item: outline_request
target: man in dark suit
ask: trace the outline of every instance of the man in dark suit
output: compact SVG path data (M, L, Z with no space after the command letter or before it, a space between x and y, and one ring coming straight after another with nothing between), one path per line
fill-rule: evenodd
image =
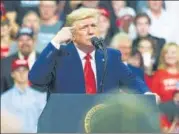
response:
M157 58L154 66L154 70L156 70L158 65L160 53L162 48L163 48L163 46L165 43L165 39L156 37L152 36L154 35L149 34L149 29L151 24L151 20L149 16L145 13L140 13L136 16L135 20L135 24L137 32L138 37L133 41L133 45L132 45L134 50L138 49L137 48L137 46L139 42L142 38L146 37L154 41L154 46L155 44L154 49L155 47L154 52L155 53Z
M38 53L34 51L35 44L35 40L33 36L34 35L32 30L28 28L22 28L18 31L17 36L18 52L11 55L6 58L2 59L1 62L1 70L2 68L1 75L1 93L9 89L13 86L13 80L11 76L11 65L13 60L18 59L26 59L28 62L30 69L34 63L36 59L39 54Z
M39 57L35 63L30 71L29 75L29 79L32 84L42 87L45 89L47 88L57 93L79 93L94 94L102 92L109 92L119 87L119 81L127 85L132 89L137 92L142 94L148 92L148 89L144 82L138 77L137 77L122 63L121 58L121 54L119 51L112 49L107 49L108 58L107 62L106 75L104 81L104 86L101 90L101 83L104 72L104 56L103 52L99 49L95 50L95 48L91 42L91 38L95 36L99 36L98 31L98 13L96 9L86 8L81 8L72 12L67 18L67 27L63 27L52 40L44 50Z

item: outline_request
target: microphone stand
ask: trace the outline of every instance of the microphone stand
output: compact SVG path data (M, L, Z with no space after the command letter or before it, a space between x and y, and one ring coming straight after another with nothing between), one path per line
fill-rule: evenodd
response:
M107 73L106 68L107 70L107 62L108 58L106 45L104 44L104 40L102 39L100 39L100 47L104 54L104 63L103 74L100 84L100 89L99 90L101 94L104 90L104 83L105 77Z

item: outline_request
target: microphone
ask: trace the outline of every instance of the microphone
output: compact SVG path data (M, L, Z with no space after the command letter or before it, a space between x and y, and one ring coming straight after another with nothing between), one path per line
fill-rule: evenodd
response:
M92 45L97 49L101 49L104 50L103 39L102 38L92 37L91 40Z
M91 42L96 49L98 50L99 49L103 51L104 57L104 62L103 73L102 78L100 84L99 92L102 93L104 90L104 81L107 71L106 72L107 66L107 60L108 58L106 46L104 44L104 40L102 38L92 37L91 40Z

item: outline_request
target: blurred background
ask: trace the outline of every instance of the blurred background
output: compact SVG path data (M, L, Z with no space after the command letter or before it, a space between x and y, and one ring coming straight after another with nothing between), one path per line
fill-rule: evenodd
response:
M0 49L1 59L1 109L6 109L5 113L13 113L16 117L20 119L23 125L21 125L21 131L26 132L36 132L38 118L46 103L47 92L40 92L35 89L28 79L28 72L31 68L39 55L57 32L65 25L66 16L74 10L83 7L95 8L99 10L100 14L99 20L100 36L105 40L105 44L109 47L120 50L122 54L122 60L133 72L136 76L140 77L145 81L151 92L155 93L160 97L160 101L158 104L162 110L160 119L162 132L171 133L179 133L179 49L179 1L168 1L164 0L158 1L149 0L145 1L140 0L136 1L129 1L125 0L115 1L104 1L100 0L94 1L74 0L64 1L60 0L48 1L37 1L39 0L30 1L26 0L12 1L1 0L1 45ZM4 122L11 122L15 118L3 118ZM12 128L6 124L4 126L10 128L4 128L5 131ZM10 114L1 114L1 116L7 116ZM175 112L171 112L173 107Z

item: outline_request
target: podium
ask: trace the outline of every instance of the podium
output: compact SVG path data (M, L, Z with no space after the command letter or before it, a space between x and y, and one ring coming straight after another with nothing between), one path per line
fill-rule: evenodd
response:
M97 133L101 132L120 133L124 132L129 133L135 132L148 133L160 133L159 122L159 110L156 104L155 97L151 95L144 95L122 94L99 94L95 95L77 94L51 94L49 99L39 119L38 124L38 133L92 133L90 132ZM125 127L130 129L123 128Z

